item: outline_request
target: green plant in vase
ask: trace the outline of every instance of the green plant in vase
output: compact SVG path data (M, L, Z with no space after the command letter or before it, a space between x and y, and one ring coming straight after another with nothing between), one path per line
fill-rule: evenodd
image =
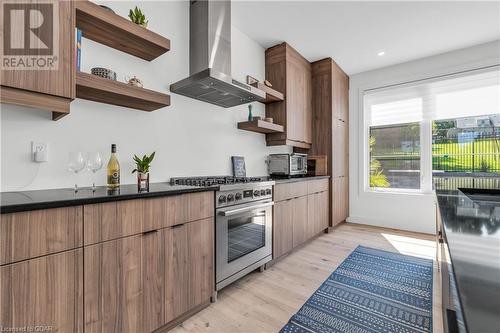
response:
M151 163L153 160L155 155L154 151L150 156L144 155L141 159L136 155L134 155L133 159L137 167L132 171L132 174L137 172L138 191L149 191L149 172Z
M130 15L128 15L131 21L146 28L147 28L148 22L143 12L136 6L134 10L130 9L129 14Z

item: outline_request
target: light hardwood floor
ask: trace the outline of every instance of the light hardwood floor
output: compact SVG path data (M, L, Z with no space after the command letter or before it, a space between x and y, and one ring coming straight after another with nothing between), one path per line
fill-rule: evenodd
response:
M328 234L323 234L284 258L262 273L254 272L219 292L218 301L187 320L172 330L171 333L202 332L231 333L277 333L288 320L335 269L359 244L371 247L435 260L435 245L434 236L389 229L343 223ZM442 325L440 308L441 304L436 262L434 268L434 296L433 303L434 309L433 322L434 332L441 332Z

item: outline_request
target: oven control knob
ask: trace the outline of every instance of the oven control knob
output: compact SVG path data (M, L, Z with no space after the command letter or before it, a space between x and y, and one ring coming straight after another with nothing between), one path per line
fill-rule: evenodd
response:
M266 189L266 194L269 195L272 193L271 189Z
M234 200L234 195L232 194L228 194L227 197L227 201L230 202Z
M219 203L225 203L226 201L226 196L224 195L220 195L218 199Z
M253 193L254 198L255 197L260 195L260 191L259 190L255 190Z
M236 201L237 200L241 200L242 198L242 194L240 193L236 193L235 196Z
M260 195L264 196L265 194L266 196L266 192L264 189L260 191Z

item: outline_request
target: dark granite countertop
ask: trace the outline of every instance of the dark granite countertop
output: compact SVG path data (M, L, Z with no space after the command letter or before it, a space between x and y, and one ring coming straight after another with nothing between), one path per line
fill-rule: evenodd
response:
M121 185L119 192L109 192L106 187L98 187L94 193L90 188L82 188L76 193L71 189L57 189L39 190L15 192L0 192L0 198L1 204L0 208L1 214L32 210L53 208L96 203L122 200L144 198L165 196L196 192L211 191L219 190L218 186L205 187L189 186L173 186L167 183L150 183L150 192L138 192L137 185Z
M319 179L326 179L331 177L327 175L328 176L307 176L303 177L285 178L277 178L269 177L269 179L274 181L277 183L275 184L284 183L297 182L310 180Z
M456 280L458 292L466 325L469 332L500 332L500 189L493 191L486 191L465 189L443 190L436 189L436 194L442 221L444 237L447 243Z

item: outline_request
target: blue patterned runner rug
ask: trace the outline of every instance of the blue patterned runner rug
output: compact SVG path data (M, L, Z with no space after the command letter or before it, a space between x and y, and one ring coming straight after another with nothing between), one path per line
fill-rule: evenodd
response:
M432 332L432 300L433 264L432 260L419 258L365 247L359 245L341 264L315 292L282 329L279 333L315 332L319 333L342 332L370 333L377 332L396 332L401 333Z

